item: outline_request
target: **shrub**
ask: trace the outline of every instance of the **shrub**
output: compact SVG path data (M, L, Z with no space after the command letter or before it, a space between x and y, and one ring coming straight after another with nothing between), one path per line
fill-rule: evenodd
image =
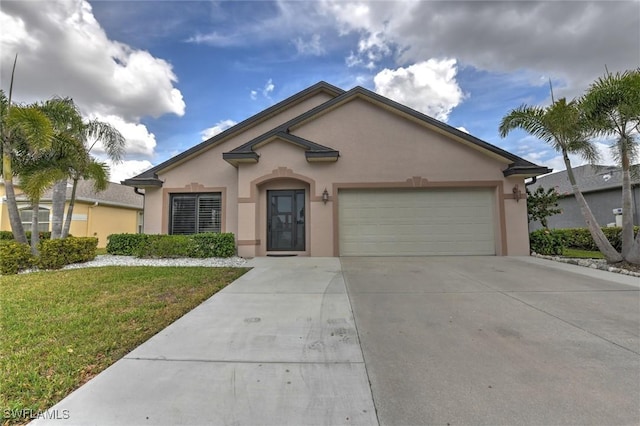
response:
M132 255L143 258L169 258L190 257L195 258L218 257L230 257L236 254L235 238L233 233L202 233L190 235L154 235L132 234L116 234L108 236L107 252L111 254Z
M108 242L106 249L108 254L119 255L132 256L137 254L141 247L145 242L148 235L144 234L112 234L107 237Z
M20 271L32 267L34 264L34 259L31 253L30 246L26 244L21 244L11 240L0 242L0 273L7 275L12 274L16 274Z
M96 237L69 237L64 239L46 240L42 241L38 247L40 254L37 264L40 269L59 269L68 264L85 262L95 258L98 241Z
M597 251L599 250L592 238L588 228L569 228L567 229L560 229L553 231L560 233L565 241L566 247L570 248L593 251ZM605 235L615 249L621 251L622 244L621 233L621 228L617 227L606 227L601 229ZM635 234L637 234L639 227L635 227Z
M144 242L144 243L140 245L136 254L137 257L146 258L168 258L189 257L191 242L188 236L184 235L148 235Z
M542 229L530 233L530 249L534 252L545 255L561 255L565 247L564 238L562 233L555 230L550 230Z
M202 258L209 257L232 257L236 252L234 233L202 233L190 236L193 242L189 256L190 257L198 257Z
M10 231L0 231L0 240L14 240L13 233ZM41 231L40 233L39 231L39 236L40 240L50 239L51 235L51 232L45 231ZM27 231L25 232L27 240L30 241L31 235L31 231Z

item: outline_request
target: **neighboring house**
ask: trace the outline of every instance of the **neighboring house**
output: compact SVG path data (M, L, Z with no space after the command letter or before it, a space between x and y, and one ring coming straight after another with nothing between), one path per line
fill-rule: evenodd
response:
M122 183L145 190L145 233L182 234L207 231L235 233L240 256L289 255L327 256L356 255L529 255L524 179L550 171L405 106L360 87L348 91L320 82L149 170Z
M584 165L573 168L577 183L597 221L600 226L614 226L616 222L616 217L612 210L622 208L622 172L620 167L612 166L600 166ZM555 188L560 196L558 204L563 213L548 217L548 228L577 228L586 226L583 216L573 194L566 170L537 178L537 182L527 187L531 193L538 187ZM632 176L632 207L635 225L640 223L640 178ZM533 222L529 224L532 231L542 227L539 222Z
M79 237L91 236L99 238L98 247L106 247L108 235L119 233L135 233L142 232L143 208L143 196L135 193L132 188L111 182L105 191L95 193L92 181L79 181L76 194L76 199L70 229L70 234ZM40 202L38 223L40 231L51 231L51 191L46 191ZM32 207L17 187L17 194L18 205L25 230L30 230L32 215ZM4 184L0 179L0 230L7 231L11 230L6 203L6 196ZM71 194L71 182L67 188L67 202L65 208L65 214Z

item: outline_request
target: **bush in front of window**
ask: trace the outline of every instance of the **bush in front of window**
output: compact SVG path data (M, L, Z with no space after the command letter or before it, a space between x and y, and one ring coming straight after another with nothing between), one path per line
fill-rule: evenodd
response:
M15 241L0 241L0 273L4 275L12 275L16 274L20 271L31 268L34 264L35 260L31 253L30 245L26 244L22 244Z
M63 239L45 240L40 243L38 247L40 254L36 265L41 269L60 269L64 266L69 264L85 262L95 258L97 249L98 239L94 237L68 237Z
M184 257L197 258L220 257L224 258L234 256L236 252L235 237L233 233L217 233L209 232L189 235L158 235L136 234L113 234L108 236L107 250L108 254L134 256L144 258L175 258Z
M114 255L133 256L137 254L149 235L143 234L128 234L125 233L121 234L112 234L107 237L107 244L106 249L107 253Z

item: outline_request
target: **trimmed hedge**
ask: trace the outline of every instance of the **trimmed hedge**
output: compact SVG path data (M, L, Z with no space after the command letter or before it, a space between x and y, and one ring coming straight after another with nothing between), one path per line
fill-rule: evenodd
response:
M562 234L556 230L539 229L530 233L530 250L536 253L544 255L560 255L563 253L565 246L564 238Z
M10 231L0 231L0 240L14 240L13 233ZM45 231L47 232L42 231L40 233L39 231L39 236L40 240L50 239L51 235L51 232ZM31 235L31 231L27 231L25 232L27 240L30 241Z
M33 267L35 263L35 260L31 253L30 246L26 244L22 244L12 240L7 241L0 241L0 273L6 275L13 275L23 270Z
M95 258L98 241L96 237L69 237L64 239L46 240L42 241L38 247L40 254L37 264L40 269L60 269L66 265L76 263L86 262Z
M145 242L148 236L145 234L112 234L107 237L107 243L106 250L108 254L118 255L133 256L137 254L140 248Z
M233 233L201 233L190 235L156 235L134 234L113 234L108 236L107 250L108 254L134 256L145 258L168 258L189 257L196 258L219 257L230 257L236 254L235 238Z
M565 243L566 247L570 248L594 251L598 251L599 249L595 244L588 229L586 228L570 228L568 229L558 229L553 231L560 233ZM621 252L622 245L621 232L621 228L617 227L603 227L602 230L605 235L615 249ZM636 235L640 227L634 227L634 235Z
M566 228L568 229L538 230L530 233L530 249L536 253L548 255L562 254L562 249L559 247L593 251L599 251L588 229L586 228ZM602 231L615 249L621 252L622 245L621 232L621 228L617 227L603 227ZM634 227L634 235L638 234L640 227Z

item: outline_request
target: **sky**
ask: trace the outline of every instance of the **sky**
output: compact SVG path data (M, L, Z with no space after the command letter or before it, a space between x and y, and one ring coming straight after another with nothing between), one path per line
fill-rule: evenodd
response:
M73 98L86 118L96 118L114 125L127 139L125 160L111 166L111 181L119 182L158 164L321 80L347 90L359 85L397 101L531 161L558 170L565 169L561 157L551 147L518 130L502 140L497 130L502 117L522 104L547 106L550 101L549 81L556 97L578 97L607 70L614 72L640 67L640 0L618 1L346 1L337 0L297 1L188 1L0 0L0 88L8 92L14 56L18 54L13 96L16 102L29 103L60 96ZM614 164L606 140L597 140L602 164ZM92 153L100 160L107 160L99 145ZM573 157L574 166L585 163L582 159Z

